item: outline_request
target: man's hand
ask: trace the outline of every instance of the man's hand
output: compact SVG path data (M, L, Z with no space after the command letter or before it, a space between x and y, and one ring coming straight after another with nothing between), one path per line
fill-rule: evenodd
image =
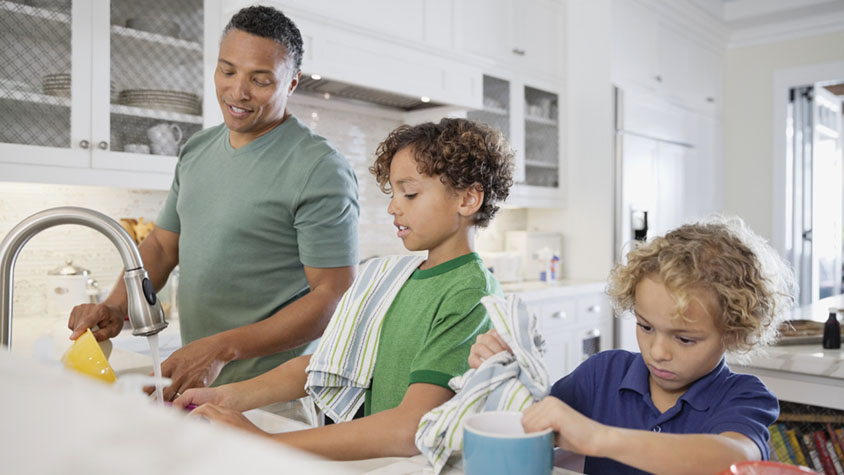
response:
M162 376L172 378L172 385L164 388L163 397L165 401L173 400L177 393L184 393L187 389L208 386L216 379L225 364L232 360L224 355L225 350L224 346L214 342L216 336L211 336L194 341L176 351L166 360L162 364ZM149 388L147 392L152 393L153 389Z
M478 368L483 361L502 351L508 351L511 353L513 352L500 336L494 328L485 333L478 336L475 343L470 349L470 354L468 358L468 362L471 368Z
M74 307L71 312L68 323L68 328L72 330L70 339L74 340L83 334L86 330L95 326L99 326L99 330L93 331L96 340L101 341L117 336L123 328L126 313L119 308L115 306L104 304L82 304Z

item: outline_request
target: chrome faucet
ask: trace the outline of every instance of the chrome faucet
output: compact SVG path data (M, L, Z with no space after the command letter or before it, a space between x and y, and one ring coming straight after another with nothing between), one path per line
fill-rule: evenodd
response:
M41 211L23 220L10 231L0 244L0 334L0 342L11 349L11 341L13 298L13 277L15 261L22 247L36 234L48 228L63 224L76 224L86 226L96 230L105 235L117 248L124 264L124 278L127 290L129 319L135 336L149 336L157 333L168 327L163 311L143 265L139 250L130 236L122 226L104 214L88 209L76 207L58 207Z

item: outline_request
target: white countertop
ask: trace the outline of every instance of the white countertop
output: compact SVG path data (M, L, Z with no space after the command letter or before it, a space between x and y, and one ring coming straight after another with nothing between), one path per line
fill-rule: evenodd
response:
M0 424L0 440L9 441L3 448L3 468L10 473L105 473L113 471L129 474L172 473L188 474L223 473L268 473L284 466L285 473L332 474L371 474L390 475L431 473L427 462L422 455L408 458L394 457L345 462L327 460L262 440L236 430L183 417L182 413L151 404L145 395L118 394L113 388L64 370L56 361L70 343L66 320L23 318L13 322L12 354L0 350L0 407L21 409L7 412ZM118 377L128 373L151 373L151 359L146 338L132 336L129 329L114 339L114 346L109 361ZM244 414L257 425L268 432L282 432L309 428L305 424L260 410L253 410ZM167 354L179 346L178 320L159 334L162 346ZM452 457L441 474L446 475L462 475L462 460L459 455ZM577 473L555 467L554 475ZM32 356L37 353L42 360L51 353L53 361L39 361Z
M506 293L518 293L523 295L527 298L541 298L558 296L571 295L587 292L604 292L607 283L603 281L583 280L563 279L551 282L537 281L524 281L507 283L501 284L502 290Z

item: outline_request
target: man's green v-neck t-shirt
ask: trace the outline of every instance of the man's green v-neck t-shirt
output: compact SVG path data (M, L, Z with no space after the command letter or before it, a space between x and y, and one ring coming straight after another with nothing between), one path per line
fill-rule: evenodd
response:
M463 374L469 367L467 361L470 349L478 335L492 328L488 315L480 300L484 296L502 293L497 280L490 274L477 254L470 253L425 270L416 270L399 291L384 318L381 331L372 381L365 398L365 414L368 415L398 406L409 386L415 383L427 383L449 388L448 382L452 377Z
M357 179L349 162L322 137L316 134L293 115L275 128L238 149L231 147L228 130L224 124L196 133L185 145L179 159L170 193L156 223L159 227L179 234L179 310L182 341L186 344L198 339L263 320L310 291L303 267L330 268L356 265L358 261L358 221L359 213ZM263 357L233 361L224 367L214 385L252 378L302 353L304 346Z

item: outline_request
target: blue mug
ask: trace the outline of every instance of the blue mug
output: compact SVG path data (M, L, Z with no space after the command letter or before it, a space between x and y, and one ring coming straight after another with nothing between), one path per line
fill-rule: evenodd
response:
M553 434L550 428L539 432L525 433L521 423L522 414L518 412L495 411L476 414L466 417L464 424L463 447L463 463L465 475L503 475L508 474L531 475L550 475L553 469Z

